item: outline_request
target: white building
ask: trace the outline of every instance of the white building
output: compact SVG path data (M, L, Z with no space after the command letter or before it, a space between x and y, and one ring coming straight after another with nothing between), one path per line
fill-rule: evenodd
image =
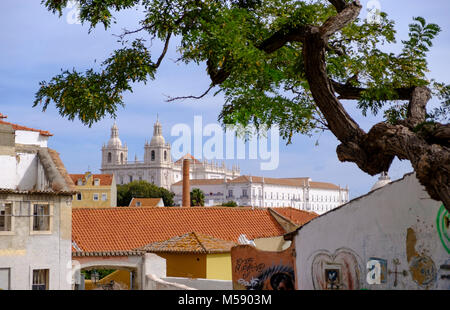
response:
M332 212L313 219L292 234L296 250L296 282L299 290L324 290L328 289L341 290L353 289L384 290L428 290L435 289L450 290L450 247L449 230L450 214L441 202L431 199L425 189L417 179L415 173L405 174L402 179L391 182L362 196L356 198Z
M190 180L190 185L191 189L198 188L202 190L205 195L205 205L209 206L218 205L232 200L241 206L266 207L285 207L289 206L297 209L311 211L321 214L333 209L349 201L348 189L330 183L320 182L314 182L309 178L270 178L251 176L241 176L230 180L222 179L196 179ZM182 185L182 180L173 184L171 188L175 195L174 200L176 204L181 204Z
M158 119L154 125L153 136L150 143L146 142L144 147L145 151L143 161L138 161L136 157L134 161L128 161L128 150L126 144L123 145L119 137L118 128L115 123L111 129L111 137L107 144L102 146L102 164L101 169L102 173L114 174L116 179L117 184L125 184L137 180L144 180L164 188L170 189L172 184L182 179L182 162L185 157L191 159L190 176L193 179L231 179L240 175L239 167L233 165L232 169L228 169L223 162L219 164L205 161L199 161L188 154L174 162L171 155L171 145L167 143L162 135L162 127Z
M33 289L71 289L71 203L74 192L73 183L69 177L57 152L46 147L51 133L9 123L2 119L7 118L0 113L0 289L28 290Z

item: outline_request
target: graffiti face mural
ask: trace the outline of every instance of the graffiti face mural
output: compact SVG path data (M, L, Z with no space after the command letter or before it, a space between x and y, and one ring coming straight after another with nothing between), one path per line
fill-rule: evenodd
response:
M406 252L407 260L409 264L409 270L413 280L415 282L420 286L427 287L435 283L437 276L437 270L435 265L432 259L428 256L417 252L416 248L416 244L417 240L415 231L411 228L408 228L406 238Z
M231 251L232 261L232 267L233 289L262 290L295 290L295 278L293 252L293 247L281 252L270 252L257 250L256 248L248 245L233 247Z
M442 205L438 212L436 223L436 225L439 237L443 246L450 255L450 216L449 212L445 209L444 205Z
M333 290L341 290L345 289L354 290L360 288L360 268L355 255L350 249L340 248L333 254L324 250L318 252L314 257L312 264L311 271L314 289Z

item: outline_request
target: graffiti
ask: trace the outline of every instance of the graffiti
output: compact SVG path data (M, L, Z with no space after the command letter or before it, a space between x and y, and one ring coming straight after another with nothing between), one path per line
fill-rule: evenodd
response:
M436 281L437 275L437 271L434 263L430 257L426 256L418 256L413 258L410 264L410 269L411 275L414 281L421 286L428 286L432 284Z
M387 261L384 259L371 257L368 262L367 265L367 272L368 270L366 281L369 284L379 284L386 283L387 281Z
M248 245L241 245L232 248L231 252L232 262L232 271L233 289L258 290L291 290L295 289L295 274L293 253L294 249L293 246L281 252L276 252L262 251Z
M294 282L295 276L294 271L291 267L279 265L277 266L273 266L266 269L255 278L253 278L248 282L243 279L239 279L238 283L244 286L248 290L294 290Z
M312 262L312 269L311 271L314 289L325 289L323 290L331 289L335 290L336 289L342 290L343 289L356 290L360 288L360 268L355 255L352 250L343 248L336 250L335 254L332 254L325 250L321 250L318 254L316 254Z
M404 276L404 277L408 275L408 272L405 270L404 270L400 272L398 271L398 267L400 264L400 262L398 258L394 258L396 259L393 259L393 265L395 266L395 270L393 271L389 270L388 273L390 274L394 274L394 281L393 286L396 287L397 287L398 283L398 275L400 275Z
M407 228L406 245L406 250L407 260L409 264L409 268L412 278L414 282L421 286L428 286L432 284L436 281L437 275L437 271L434 263L432 259L425 255L417 253L416 248L416 244L417 240L415 232L412 228Z
M237 259L236 261L235 272L239 272L242 273L242 277L244 278L248 278L250 274L256 272L260 272L264 269L265 265L264 263L258 263L260 264L255 263L255 259L253 258L248 258L244 259Z
M437 218L436 221L436 225L439 237L443 246L447 252L448 253L450 254L450 216L449 212L445 209L444 205L442 205L438 212Z

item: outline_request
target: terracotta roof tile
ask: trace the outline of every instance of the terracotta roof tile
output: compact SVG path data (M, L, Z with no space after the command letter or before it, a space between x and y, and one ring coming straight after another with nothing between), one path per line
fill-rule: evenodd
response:
M241 234L245 234L250 239L284 235L285 231L267 209L212 207L198 207L186 208L174 207L156 208L129 207L125 208L72 208L72 240L84 251L114 251L123 250L127 251L141 247L153 242L162 241L194 231L199 234L207 235L219 239L236 242Z
M93 183L89 185L94 185L94 181L95 179L99 179L100 181L100 185L103 186L108 186L112 185L113 177L113 175L111 174L93 174L92 182ZM85 176L85 174L70 174L70 176L75 185L79 184L77 183L79 179L82 179L83 183L86 181Z
M222 179L190 179L190 186L201 185L217 185L224 184L224 180ZM182 186L182 180L171 185L174 186Z
M60 157L58 152L52 149L48 148L47 149L49 154L51 158L58 170L62 177L64 178L65 184L70 191L76 191L75 185L69 175Z
M311 220L319 216L318 215L317 213L301 210L296 209L291 207L281 207L279 208L270 208L274 211L282 216L286 218L295 224L300 226L305 224Z
M200 234L194 232L190 232L181 236L177 236L161 242L155 242L137 249L138 250L154 253L203 253L207 254L218 253L225 253L230 252L232 247L237 245L236 242L223 240L209 236Z
M202 163L190 154L189 153L185 155L176 161L175 164L180 164L178 165L182 164L183 160L185 159L189 159L196 164L200 164Z
M340 188L340 187L336 185L331 183L321 182L310 182L310 186L311 188L326 189L332 189L339 190Z
M156 207L162 198L132 198L132 200L130 202L129 207L137 207L137 202L139 202L142 204L138 207Z
M2 124L11 125L14 130L32 131L37 132L44 136L53 136L49 131L45 131L37 129L31 128L16 124L4 121L3 119L7 117L1 114L0 115L0 124Z
M227 181L230 183L246 183L250 182L250 177L253 183L262 183L263 179L265 184L281 185L301 187L308 184L308 179L310 178L270 178L264 177L243 175L232 180Z

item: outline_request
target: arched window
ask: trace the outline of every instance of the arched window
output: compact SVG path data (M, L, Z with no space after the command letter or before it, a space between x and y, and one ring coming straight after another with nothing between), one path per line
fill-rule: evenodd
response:
M107 158L107 162L110 163L111 163L112 159L112 155L111 152L108 152Z
M155 152L153 149L151 152L151 161L154 161L155 159Z
M120 161L122 165L123 163L123 153L121 153L120 156Z
M167 151L164 151L164 161L168 160L167 159Z

